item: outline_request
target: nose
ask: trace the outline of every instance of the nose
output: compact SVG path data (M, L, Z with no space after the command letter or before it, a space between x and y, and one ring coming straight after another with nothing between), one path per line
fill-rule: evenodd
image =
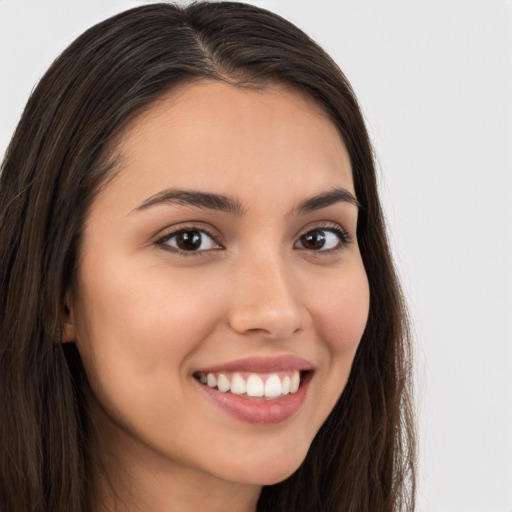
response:
M303 303L300 284L292 269L277 255L266 254L266 255L249 259L245 257L234 273L231 285L232 295L232 304L228 315L229 324L234 331L241 334L262 336L268 339L285 339L305 328L310 320L309 312Z

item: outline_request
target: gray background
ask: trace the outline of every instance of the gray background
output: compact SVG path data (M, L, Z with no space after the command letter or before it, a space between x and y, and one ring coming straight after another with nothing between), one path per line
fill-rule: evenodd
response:
M420 431L419 512L512 512L512 0L376 0L372 1L326 0L253 0L254 4L276 11L302 27L330 52L350 79L361 102L377 152L380 181L394 252L410 307L416 342L416 389ZM58 53L88 26L125 8L149 2L119 0L93 1L0 0L0 151L2 155L32 87Z

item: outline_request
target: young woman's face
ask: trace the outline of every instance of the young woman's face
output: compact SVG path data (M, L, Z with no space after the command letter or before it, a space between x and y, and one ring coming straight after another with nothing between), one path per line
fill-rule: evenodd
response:
M179 87L131 124L119 143L119 174L97 195L85 224L76 287L66 295L70 313L66 336L75 338L93 391L92 417L104 450L127 466L161 473L186 471L227 481L255 485L273 484L289 476L301 464L314 437L343 392L367 318L370 293L356 238L357 209L348 154L334 125L314 104L295 92L273 85L259 90L238 89L222 83L209 81Z

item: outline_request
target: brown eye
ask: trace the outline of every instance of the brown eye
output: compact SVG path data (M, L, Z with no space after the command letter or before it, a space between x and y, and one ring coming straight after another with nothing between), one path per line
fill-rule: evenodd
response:
M326 251L340 249L350 241L349 236L346 232L338 228L316 228L304 233L299 239L294 247L311 251L328 252Z
M316 229L306 233L300 237L300 241L302 245L305 249L314 250L318 250L322 249L325 244L326 240L325 231Z
M220 248L220 247L209 234L202 230L196 229L183 229L170 234L163 238L159 243L172 249L184 252L200 252Z
M197 250L200 248L202 241L202 234L198 231L186 231L179 233L176 237L176 244L179 249L187 251L192 251Z

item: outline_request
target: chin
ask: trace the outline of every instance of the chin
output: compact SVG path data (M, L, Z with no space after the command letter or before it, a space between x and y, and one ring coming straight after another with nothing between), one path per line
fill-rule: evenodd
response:
M278 452L268 456L260 462L254 463L249 463L245 460L230 469L231 476L226 475L228 480L236 481L243 484L263 486L275 485L285 480L298 470L305 458L307 452L298 454L287 454L287 456L282 456Z
M298 470L301 465L303 461L292 468L284 468L280 471L273 471L271 475L266 475L266 478L262 479L258 484L264 486L269 486L277 484L282 482L287 479L291 476Z

